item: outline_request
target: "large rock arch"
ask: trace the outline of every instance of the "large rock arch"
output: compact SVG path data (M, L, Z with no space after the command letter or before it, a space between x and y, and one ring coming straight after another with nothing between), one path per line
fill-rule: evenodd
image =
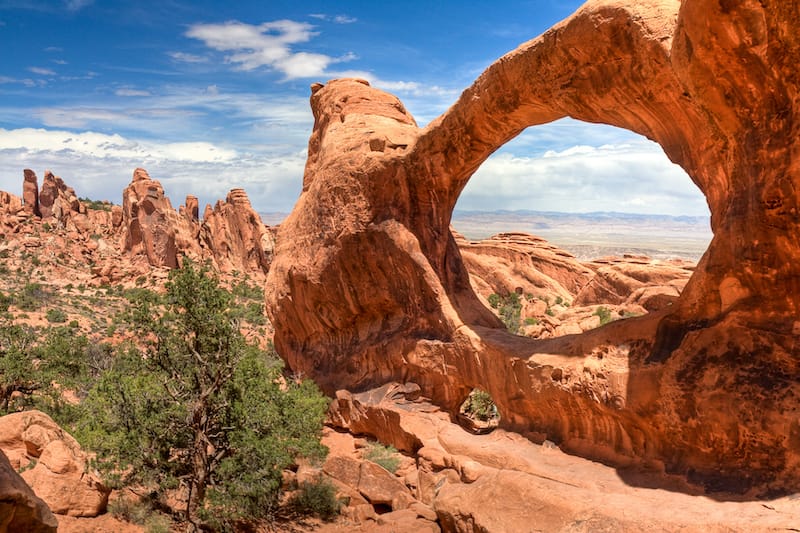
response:
M311 105L315 118L302 192L294 211L282 225L267 288L268 309L276 329L275 346L294 370L310 375L329 392L339 388L360 389L393 380L417 382L433 400L452 411L475 385L489 391L501 410L504 425L535 440L552 439L567 450L619 464L645 463L687 475L713 489L797 488L800 445L799 401L800 305L800 162L798 120L799 6L744 0L647 0L632 5L606 0L588 2L573 16L493 63L445 114L421 130L399 100L358 80L338 80L312 87ZM510 336L474 295L448 225L458 195L474 171L496 149L528 127L566 116L623 127L658 141L670 159L683 167L708 200L715 237L678 303L664 313L614 324L582 335L541 342Z

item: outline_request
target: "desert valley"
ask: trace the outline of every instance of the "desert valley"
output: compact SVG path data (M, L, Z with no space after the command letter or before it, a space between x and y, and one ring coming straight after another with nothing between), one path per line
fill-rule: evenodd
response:
M800 12L796 6L704 0L624 2L590 1L566 20L492 63L446 112L421 129L398 97L352 76L310 85L313 120L301 193L291 213L265 224L242 186L203 210L192 194L175 208L158 176L136 167L119 204L80 196L54 172L20 168L21 195L0 194L0 532L256 531L393 532L796 531L800 529L800 238L800 175L798 171ZM459 196L479 165L522 130L565 117L626 128L657 142L705 195L711 217L458 211Z

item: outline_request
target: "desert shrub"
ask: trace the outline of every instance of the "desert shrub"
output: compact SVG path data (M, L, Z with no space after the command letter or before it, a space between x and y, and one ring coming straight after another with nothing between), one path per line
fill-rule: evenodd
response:
M400 458L397 449L390 445L384 445L379 442L370 442L367 447L364 456L365 459L381 466L391 473L395 473L400 464Z
M493 308L497 309L500 318L510 333L517 334L520 328L521 316L521 311L522 305L519 296L515 291L504 296L494 294L490 296L489 301ZM491 298L495 296L498 298Z
M47 310L46 314L46 318L48 322L53 323L63 323L67 321L67 314L63 310L56 308L52 308Z
M524 321L526 325L537 325L540 323L539 319L538 319L534 317L526 317Z
M15 300L15 305L20 309L26 311L34 311L40 309L50 297L49 293L41 284L29 282L24 285L20 291L19 291Z
M595 310L593 314L599 317L601 326L609 323L613 320L611 312L607 307L601 306Z
M461 407L460 411L470 417L484 422L498 417L497 407L489 393L480 389L474 389L469 395Z
M85 205L87 209L94 210L110 211L113 204L107 201L93 200L86 197L83 197L78 199Z
M301 483L299 491L293 495L289 502L290 508L299 514L310 515L315 515L325 520L330 520L340 512L341 505L336 496L336 488L328 479L320 478L313 481Z

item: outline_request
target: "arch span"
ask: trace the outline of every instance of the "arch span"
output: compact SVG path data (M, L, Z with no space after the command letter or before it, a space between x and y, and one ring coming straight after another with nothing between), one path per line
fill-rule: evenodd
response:
M282 227L266 289L277 349L292 368L312 376L328 393L340 388L361 389L391 381L414 381L435 401L455 414L459 401L477 385L489 392L504 416L500 424L537 440L551 439L569 451L619 464L646 463L685 474L715 490L746 490L752 487L797 488L800 459L800 424L791 414L798 408L799 388L800 220L800 157L797 130L800 17L799 9L754 1L648 0L630 6L614 0L590 1L570 18L493 63L446 113L421 130L397 98L358 80L337 80L312 86L311 106L315 117L301 197ZM540 342L511 336L475 296L449 228L451 213L466 181L489 155L524 129L565 116L627 128L658 142L671 160L683 167L707 198L715 236L677 305L666 311L578 335Z

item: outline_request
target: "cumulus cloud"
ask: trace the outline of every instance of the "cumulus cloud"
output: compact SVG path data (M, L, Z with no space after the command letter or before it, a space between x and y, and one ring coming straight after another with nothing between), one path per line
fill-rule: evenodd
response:
M161 143L92 132L75 133L66 131L23 128L14 130L0 129L0 189L20 195L23 168L33 168L41 177L45 169L50 169L75 188L78 195L120 202L122 191L130 182L134 168L145 167L154 179L159 179L176 207L188 193L198 196L203 204L223 199L231 188L241 187L246 190L254 206L259 210L283 212L289 211L300 191L305 158L305 151L281 153L250 153L233 150L207 142Z
M293 45L307 42L318 34L311 24L289 20L280 20L257 25L253 25L235 21L231 21L219 24L198 24L191 26L186 33L188 37L200 40L208 47L221 52L229 52L224 59L228 62L234 64L238 70L249 71L264 67L283 73L287 79L316 77L324 75L329 65L336 63L352 60L353 56L349 54L339 57L304 51L293 51Z
M538 156L521 155L504 149L485 162L473 176L463 191L457 207L464 210L520 210L578 212L612 211L632 213L703 216L709 214L704 197L681 168L671 163L658 145L647 140L635 138L623 144L607 144L599 146L577 145L560 151L549 150Z

